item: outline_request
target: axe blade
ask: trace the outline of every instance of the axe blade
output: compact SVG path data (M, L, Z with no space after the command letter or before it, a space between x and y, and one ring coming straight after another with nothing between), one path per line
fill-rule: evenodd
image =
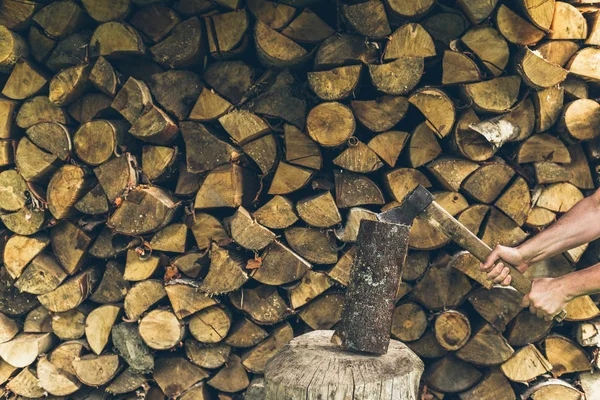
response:
M378 215L378 219L383 222L408 225L412 225L414 218L429 206L435 199L432 193L428 191L424 186L418 185L403 201L400 205L384 212Z

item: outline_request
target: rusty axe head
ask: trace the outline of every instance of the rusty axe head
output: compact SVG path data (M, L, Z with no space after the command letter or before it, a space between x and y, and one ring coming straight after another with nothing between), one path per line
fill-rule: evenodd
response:
M435 200L433 194L424 187L419 184L404 200L401 204L378 215L378 219L383 222L394 223L399 224L412 225L414 218L418 215Z

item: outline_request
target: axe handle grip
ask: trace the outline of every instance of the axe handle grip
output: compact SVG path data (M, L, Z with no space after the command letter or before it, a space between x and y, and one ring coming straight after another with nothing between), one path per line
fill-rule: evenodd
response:
M437 203L434 200L420 215L439 231L443 233L482 262L486 260L493 250ZM511 286L523 295L527 295L531 290L532 282L526 277L516 268L503 260L503 263L510 269L511 281ZM566 313L563 309L555 318L556 322L561 322L565 318Z

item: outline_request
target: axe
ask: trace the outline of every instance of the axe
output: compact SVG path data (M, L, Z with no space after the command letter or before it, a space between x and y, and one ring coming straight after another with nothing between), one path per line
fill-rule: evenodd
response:
M478 259L484 262L493 250L457 220L436 202L433 195L421 185L410 193L400 205L377 215L377 221L361 220L356 243L356 253L350 276L341 318L331 341L349 350L380 354L386 353L390 339L389 335L396 291L402 274L402 270L408 247L409 232L415 217L419 216L443 233ZM510 270L511 286L523 295L529 294L533 283L513 266L503 261ZM490 281L479 271L462 271L488 289L491 288ZM560 322L566 317L566 311L562 310L553 320Z
M401 205L380 214L379 219L389 221L404 221L408 218L419 216L428 222L439 231L443 233L482 262L491 254L492 249L469 230L436 202L433 195L424 187L420 185L408 195ZM524 296L531 292L532 282L516 268L503 260L501 261L510 269L511 281L511 286ZM485 287L490 287L489 282L482 274L464 272L473 279L477 281ZM562 322L566 316L566 310L562 311L553 318L557 322Z

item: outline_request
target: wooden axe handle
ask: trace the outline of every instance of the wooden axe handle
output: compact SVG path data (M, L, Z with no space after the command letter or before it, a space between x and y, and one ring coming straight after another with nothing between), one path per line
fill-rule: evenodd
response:
M437 203L434 200L430 205L421 212L420 216L425 219L438 230L443 233L482 262L484 262L493 250ZM532 283L529 279L522 274L518 269L506 262L502 261L510 269L511 281L511 286L523 295L527 295L531 291ZM555 321L560 322L566 317L566 311L562 310L559 314L554 317Z

